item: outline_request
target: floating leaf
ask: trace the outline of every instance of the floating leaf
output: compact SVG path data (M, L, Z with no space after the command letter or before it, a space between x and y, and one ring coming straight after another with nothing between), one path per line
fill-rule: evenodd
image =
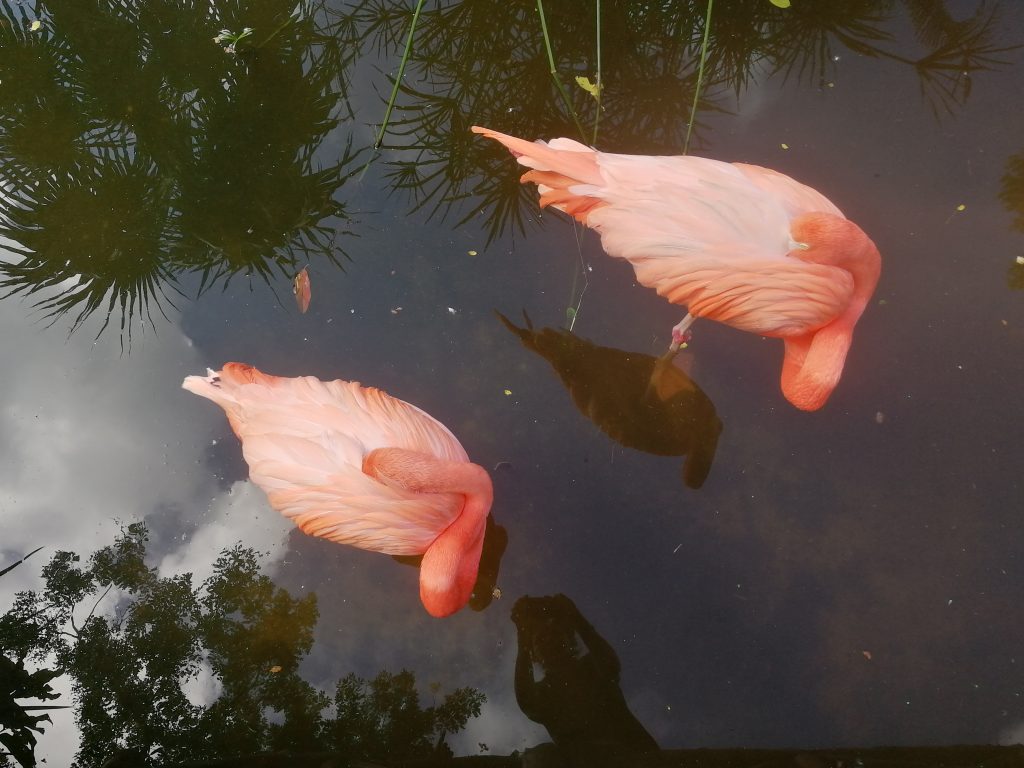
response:
M40 20L36 20L31 23L30 27L30 31L34 32L39 30L42 26Z
M596 99L600 98L601 87L600 83L592 83L588 77L578 76L575 79L576 83L584 90Z
M295 277L293 281L293 292L295 296L297 305L300 313L306 313L309 307L311 296L311 286L307 268L303 268Z
M778 8L783 9L790 8L791 4L790 0L769 0L771 4Z

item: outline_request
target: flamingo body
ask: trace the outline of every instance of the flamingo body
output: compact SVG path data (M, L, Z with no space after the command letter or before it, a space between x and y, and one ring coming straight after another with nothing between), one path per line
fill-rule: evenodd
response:
M531 142L475 126L472 130L505 145L529 171L521 179L538 185L541 206L554 206L599 232L605 252L631 262L638 281L674 303L686 306L691 316L709 318L740 329L787 340L782 379L783 394L797 407L808 411L822 407L839 380L854 327L878 283L881 259L873 242L832 203L815 190L773 170L690 156L660 157L603 153L567 138Z
M242 363L227 363L221 371L185 378L183 388L220 404L240 441L252 481L264 490L271 505L308 534L365 549L395 555L424 555L420 575L421 597L429 613L440 617L457 611L469 600L476 577L487 515L492 501L491 481L485 470L470 462L463 447L445 426L418 408L374 388L343 380L325 382L313 377L286 378L268 375Z

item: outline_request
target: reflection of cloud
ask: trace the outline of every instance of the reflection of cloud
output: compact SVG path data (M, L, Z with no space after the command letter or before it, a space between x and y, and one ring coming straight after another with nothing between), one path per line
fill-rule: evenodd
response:
M283 555L287 542L287 535L295 528L292 523L270 507L263 492L248 480L235 482L230 489L211 500L205 516L198 521L198 529L190 536L183 534L181 547L165 556L158 567L162 575L189 572L193 574L193 584L197 585L212 574L212 565L217 553L240 542L268 556L263 561L265 569L271 568Z
M1024 744L1024 720L1004 729L1001 733L997 743L1001 745L1009 745Z
M4 395L0 410L0 564L7 564L40 545L44 549L0 579L0 613L8 609L17 590L40 588L39 570L59 548L86 555L113 541L121 524L148 518L155 537L150 553L163 559L162 572L190 569L201 582L220 549L238 541L279 558L283 553L283 534L290 526L267 507L264 495L247 483L237 483L229 492L219 486L203 458L213 438L228 430L220 415L200 407L179 387L183 376L206 368L189 340L172 325L161 328L160 336L135 337L130 355L122 352L118 335L110 332L94 340L95 327L84 327L69 338L66 319L48 327L32 310L30 300L0 299L0 391ZM38 755L55 764L70 764L77 740L70 714L59 714L40 740ZM54 684L66 704L71 693L66 680ZM0 240L0 259L15 259ZM183 519L191 522L184 537L177 529Z
M480 744L487 745L487 751L483 754L506 755L517 749L521 754L525 749L550 740L544 727L528 720L520 710L507 680L503 680L488 692L488 700L482 708L480 717L469 721L464 731L447 740L456 755L471 755L481 752ZM509 676L512 670L509 666Z
M198 671L195 677L187 679L182 686L182 690L189 702L195 706L208 706L219 698L223 689L220 679L214 675L210 664L204 659L199 665Z

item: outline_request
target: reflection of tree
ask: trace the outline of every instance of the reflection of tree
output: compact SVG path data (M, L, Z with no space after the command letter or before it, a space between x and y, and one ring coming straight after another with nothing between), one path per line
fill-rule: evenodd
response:
M298 675L298 667L311 648L317 613L315 594L295 599L260 573L256 553L239 545L223 552L214 564L212 575L196 588L189 574L161 578L144 564L146 529L138 524L129 526L113 544L94 553L83 568L78 555L60 551L43 570L46 591L19 594L11 611L0 619L0 643L22 658L41 660L52 656L72 681L81 740L79 764L98 766L115 747L167 761L237 757L265 750L292 752L335 750L347 757L380 757L389 737L398 739L406 757L429 755L443 733L459 731L479 710L484 696L473 689L457 689L436 706L421 708L412 673L381 674L371 682L350 675L340 682L333 701ZM200 689L204 682L219 692L208 706L193 703L186 691ZM113 617L97 609L105 599L117 601ZM331 718L323 712L333 702L337 715Z
M473 141L466 128L476 122L515 135L544 138L566 135L591 143L594 135L580 136L553 84L534 3L475 2L442 2L421 12L403 93L402 115L390 122L391 147L405 151L387 165L390 184L411 194L416 207L444 215L452 205L472 200L473 211L458 206L464 221L485 210L491 238L511 225L521 229L532 199L517 185L500 151ZM735 0L715 7L710 29L701 111L718 110L728 92L740 93L750 80L779 72L817 84L829 78L836 53L843 50L902 63L918 76L924 96L937 112L961 106L969 96L971 74L1007 63L1001 57L1013 48L996 42L1002 24L1002 3L979 3L973 16L955 21L945 3L903 0L923 52L918 56L900 56L888 49L892 36L886 31L901 7L887 0L839 0L827 3L796 3L784 12L761 0ZM627 146L632 152L674 154L682 147L695 90L706 4L677 1L660 3L602 3L601 79L603 90L597 145L608 152ZM568 0L547 6L547 18L559 79L570 86L571 107L589 131L597 106L595 100L573 82L574 76L596 76L595 5L585 0ZM366 0L356 10L365 40L382 48L395 45L408 26L411 11L399 14L391 4Z
M16 242L16 263L0 264L0 286L10 294L30 295L49 318L76 309L75 327L99 308L121 314L122 330L131 331L131 317L176 289L178 276L194 270L203 274L203 288L237 273L270 279L275 273L289 274L314 253L334 261L334 231L323 221L331 216L344 217L344 208L336 199L350 157L316 170L312 154L335 123L344 101L344 76L353 54L340 24L327 25L318 0L248 2L220 0L211 4L185 0L39 0L33 7L0 2L0 210L0 235ZM256 30L234 55L213 42L220 28ZM36 31L30 22L44 20Z
M614 649L587 621L568 597L560 594L550 597L521 597L512 608L512 619L517 628L518 652L516 661L515 686L517 702L527 717L545 726L561 755L573 766L630 764L622 761L640 754L658 751L656 742L630 711L620 687L620 664ZM541 669L542 675L538 680L534 667Z
M314 254L335 261L334 217L345 219L345 208L336 198L350 167L350 153L318 170L312 155L347 108L345 73L362 51L391 57L409 22L411 8L382 0L364 0L341 10L326 9L323 0L213 0L36 0L32 3L0 1L0 235L16 242L13 264L0 264L0 290L30 297L50 319L74 310L74 327L98 310L120 317L122 332L131 333L131 319L170 302L184 273L201 273L203 290L234 275L288 276ZM516 180L504 153L473 138L467 127L477 121L522 136L574 135L576 127L554 89L534 3L439 0L421 13L399 111L389 127L390 146L405 150L387 162L386 178L391 187L411 193L416 207L444 216L454 204L462 222L485 210L489 236L523 226L534 199ZM763 0L737 0L714 8L700 111L722 110L725 97L758 76L781 72L815 81L828 77L835 51L846 50L902 63L915 72L935 109L951 109L967 101L971 74L998 66L1008 48L996 42L1003 3L980 3L973 15L957 21L944 3L919 0L838 0L828 3L799 3L783 12ZM687 129L705 16L705 4L676 0L667 3L602 3L602 102L598 143L603 149L677 153ZM550 3L546 14L558 73L583 124L592 127L598 105L572 78L597 75L594 5L586 0ZM899 7L906 8L923 51L917 57L893 54L886 29ZM220 29L255 31L230 53L212 41Z
M6 757L10 756L25 768L30 768L36 765L34 754L36 743L35 733L43 733L43 722L51 722L49 715L31 714L35 711L56 708L43 705L21 705L16 699L51 700L57 698L48 682L61 674L58 670L41 669L31 673L26 670L23 660L14 661L0 654L0 748L6 751L0 751L0 765L7 765Z
M8 766L8 756L25 768L31 768L36 765L34 753L37 741L35 733L43 733L43 724L52 722L48 714L32 714L39 711L65 708L58 706L18 703L19 699L47 701L58 698L49 684L51 680L61 674L59 670L40 669L30 673L25 667L23 656L13 660L0 652L0 766ZM37 548L14 563L0 570L2 577L40 550ZM6 653L6 647L0 642L0 649Z
M519 337L525 347L537 353L550 363L568 389L578 409L613 439L628 447L658 455L688 456L682 472L684 482L691 488L700 488L711 469L722 427L713 403L695 382L672 363L671 357L658 358L595 345L567 331L551 328L535 331L527 318L527 328L519 328L499 313L499 318L508 329Z
M396 675L381 671L371 682L349 675L338 683L334 701L338 716L331 729L332 747L345 755L386 756L393 761L434 754L442 749L444 735L461 730L468 718L467 713L478 714L484 696L469 688L458 689L447 696L441 705L421 709L413 675L406 670Z

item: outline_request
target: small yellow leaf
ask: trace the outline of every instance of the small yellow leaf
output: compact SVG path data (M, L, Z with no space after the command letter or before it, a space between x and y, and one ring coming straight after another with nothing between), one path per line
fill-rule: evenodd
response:
M43 24L38 20L34 20L30 26L30 30L34 32L39 30Z
M279 665L275 665L270 668L270 672L275 674L281 672L283 668Z
M965 204L961 204L957 206L956 210L959 211L963 211L967 208Z
M475 250L469 250L468 253L469 256L474 256L478 255L478 252Z
M504 389L504 394L507 396L511 396L512 392L510 389Z
M776 7L783 9L789 8L791 5L791 0L769 0L770 3Z
M781 143L780 146L783 150L787 150L789 149L789 145L785 143Z
M601 87L599 83L592 83L588 77L578 76L574 78L578 85L597 100L600 96Z

